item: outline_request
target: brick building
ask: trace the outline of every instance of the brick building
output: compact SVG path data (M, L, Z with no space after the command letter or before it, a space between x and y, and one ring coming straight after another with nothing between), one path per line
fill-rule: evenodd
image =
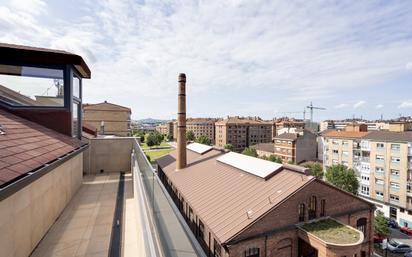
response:
M219 147L223 147L228 144L230 144L233 146L233 150L239 152L243 150L244 148L261 143L268 143L272 141L272 122L264 121L258 117L242 117L236 116L234 117L228 117L215 123L216 137L215 145Z
M83 119L84 123L89 124L97 129L99 134L102 135L131 136L131 110L132 109L104 101L106 102L95 104L83 104L83 113L84 111Z
M215 141L215 122L218 120L214 118L187 118L186 122L187 126L187 131L192 131L194 134L196 138L197 138L202 135L203 135L207 136L211 141L213 145ZM174 124L174 140L178 139L177 138L177 121L175 121Z
M156 130L163 135L164 135L168 138L169 138L173 137L174 133L174 123L173 121L169 121L163 124L158 124L160 125L156 126Z
M295 133L304 129L305 127L305 123L303 120L286 117L282 117L284 118L278 118L273 120L273 124L272 137L273 139L278 135L285 133Z
M308 130L305 130L300 133L284 133L275 137L274 150L275 148L274 154L281 157L284 162L300 163L304 161L310 161L316 159L317 152L317 148L318 148L315 134Z

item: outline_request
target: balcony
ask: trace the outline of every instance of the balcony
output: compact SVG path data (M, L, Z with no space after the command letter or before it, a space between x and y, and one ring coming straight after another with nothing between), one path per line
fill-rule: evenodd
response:
M412 210L412 202L407 202L406 204L406 208L409 210Z
M369 163L370 162L370 158L368 157L362 157L361 160L361 162Z
M399 206L399 200L391 199L389 199L390 204L392 204L398 206Z
M399 175L390 175L391 182L392 181L399 181Z

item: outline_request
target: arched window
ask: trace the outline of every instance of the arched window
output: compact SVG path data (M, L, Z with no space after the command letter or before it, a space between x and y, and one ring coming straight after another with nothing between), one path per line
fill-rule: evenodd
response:
M258 248L250 248L244 252L244 257L260 257L260 249Z
M358 230L362 231L366 237L366 233L367 219L365 218L360 218L357 220L357 224L356 225Z
M316 196L311 196L310 199L308 213L308 218L309 220L317 218L316 217L316 207L317 203Z
M305 219L305 204L303 203L302 202L299 206L298 215L299 213L299 222L303 222Z
M325 210L326 201L327 200L323 199L321 201L320 213L320 217L322 217L326 216L326 208Z

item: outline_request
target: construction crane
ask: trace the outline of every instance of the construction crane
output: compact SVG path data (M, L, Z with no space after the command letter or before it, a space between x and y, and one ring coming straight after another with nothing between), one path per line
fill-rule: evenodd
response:
M314 109L319 110L326 110L326 108L321 107L317 107L313 106L312 101L309 106L305 107L309 109L310 109L310 126L312 126L313 122L313 111Z

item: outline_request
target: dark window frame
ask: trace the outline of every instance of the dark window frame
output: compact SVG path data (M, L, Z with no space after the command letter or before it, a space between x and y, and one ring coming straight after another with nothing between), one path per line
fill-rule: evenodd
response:
M306 207L304 203L300 203L302 204L299 204L298 209L298 221L300 222L304 222L305 220L305 207Z

